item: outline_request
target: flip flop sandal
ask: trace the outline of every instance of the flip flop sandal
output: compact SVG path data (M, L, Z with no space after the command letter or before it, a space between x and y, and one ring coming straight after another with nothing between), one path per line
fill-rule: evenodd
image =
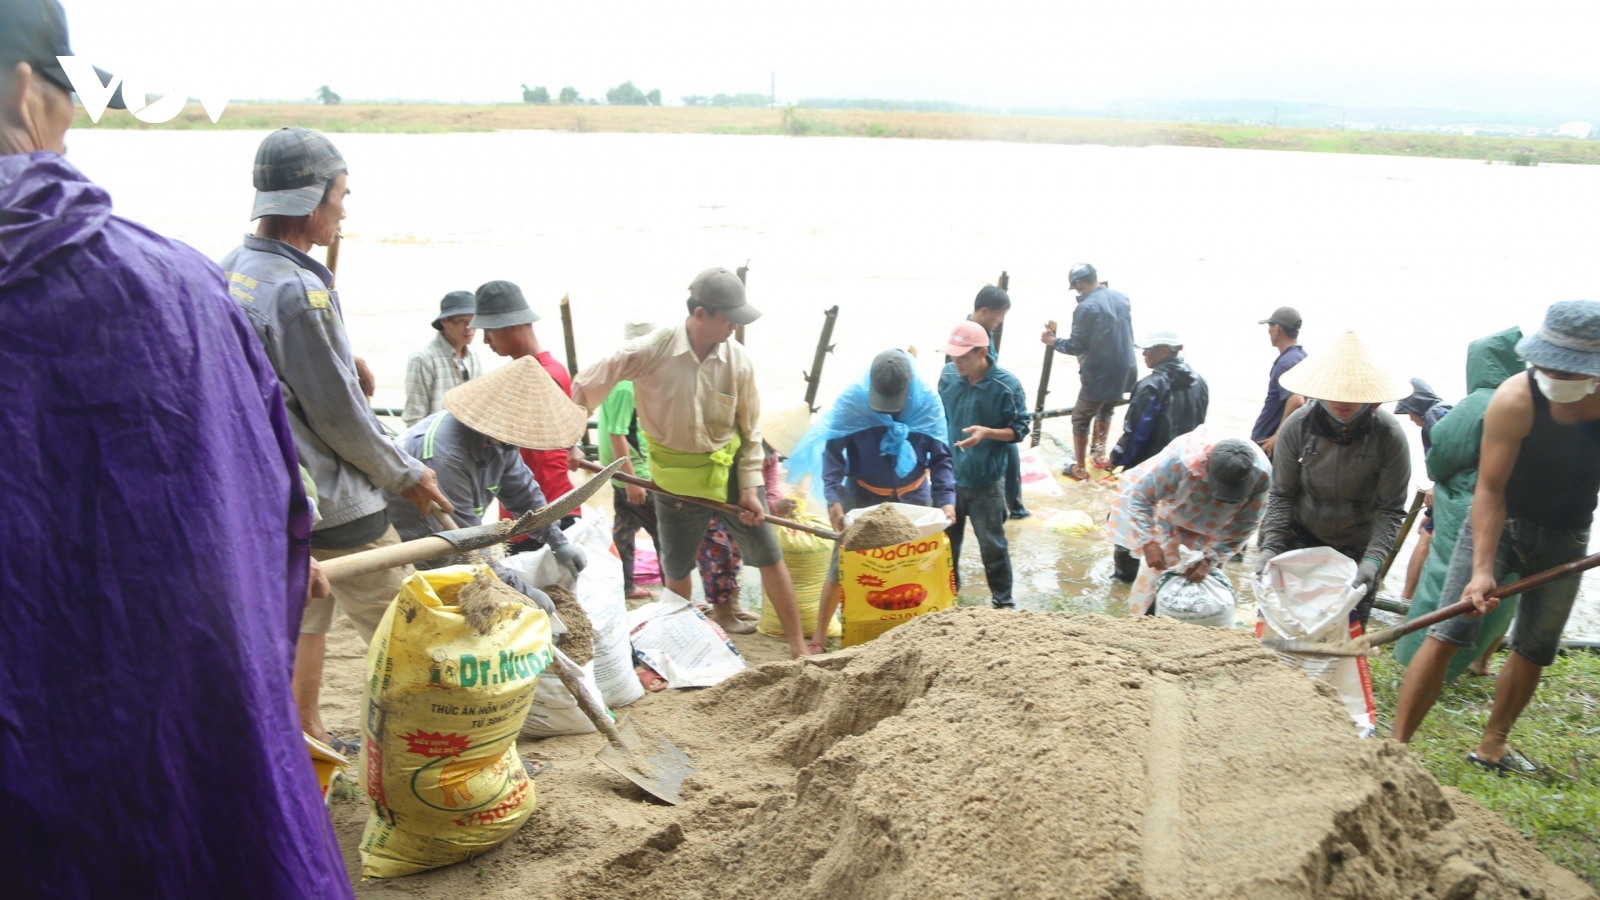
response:
M523 760L523 766L527 775L530 779L535 778L548 771L553 767L553 761L539 761Z
M1067 468L1063 473L1064 476L1071 480L1079 482L1087 482L1092 479L1088 472L1084 467L1075 465Z
M329 731L326 742L332 749L344 756L351 757L359 755L361 747L361 741L360 737L350 740L337 737Z
M1474 752L1467 754L1467 761L1494 772L1503 777L1508 774L1526 777L1532 777L1541 773L1544 769L1516 751L1508 749L1506 755L1497 761L1484 760Z

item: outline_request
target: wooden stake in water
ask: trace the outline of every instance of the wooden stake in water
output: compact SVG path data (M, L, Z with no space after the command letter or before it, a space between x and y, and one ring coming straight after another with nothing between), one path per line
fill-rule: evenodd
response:
M808 386L805 392L805 402L813 413L820 412L815 402L820 383L820 378L827 353L834 351L834 346L830 341L840 306L836 305L824 311L825 321L815 352L812 366L809 374L803 373L803 377Z
M1046 398L1049 392L1049 382L1052 370L1053 360L1056 353L1055 346L1051 344L1046 346L1039 387L1036 394L1036 405L1030 446L1035 447L1039 446L1042 436L1043 415L1045 411ZM1057 321L1050 320L1046 329L1053 334L1057 331ZM1081 466L1083 461L1074 461Z

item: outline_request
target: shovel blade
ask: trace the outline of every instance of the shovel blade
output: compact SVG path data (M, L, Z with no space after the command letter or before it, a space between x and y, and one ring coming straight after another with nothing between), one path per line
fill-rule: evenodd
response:
M1367 644L1359 642L1335 643L1324 643L1300 640L1265 638L1261 642L1265 648L1283 652L1314 656L1339 657L1353 657L1368 656L1370 649Z
M621 749L608 741L597 754L598 760L645 791L671 805L682 804L681 787L685 778L699 770L681 750L669 741L645 734L628 718L618 722L616 727L623 745Z

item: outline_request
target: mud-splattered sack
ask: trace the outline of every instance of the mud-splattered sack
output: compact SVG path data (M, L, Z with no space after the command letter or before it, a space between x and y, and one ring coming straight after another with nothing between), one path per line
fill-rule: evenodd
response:
M505 841L525 822L535 808L534 788L516 752L515 742L534 695L537 680L550 661L551 624L543 611L525 606L515 618L497 623L486 636L469 627L454 605L461 588L470 582L479 567L457 566L418 573L407 580L376 631L368 652L361 764L371 811L359 848L364 877L393 877L411 874L465 860Z

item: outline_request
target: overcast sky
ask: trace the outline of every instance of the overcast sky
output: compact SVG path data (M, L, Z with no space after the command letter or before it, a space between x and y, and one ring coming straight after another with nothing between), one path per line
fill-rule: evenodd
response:
M669 104L684 95L768 91L768 72L776 72L779 101L814 97L866 97L954 101L1006 107L1097 107L1119 101L1259 98L1353 106L1411 106L1575 115L1600 107L1600 53L1596 52L1600 5L1592 2L1251 2L1006 2L968 3L811 0L803 3L715 2L526 2L522 0L456 0L446 3L363 0L65 0L75 51L114 73L140 73L154 93L177 86L193 94L219 83L232 98L307 98L324 82L350 99L518 100L520 84L577 87L586 98L628 79L645 91L658 87Z

